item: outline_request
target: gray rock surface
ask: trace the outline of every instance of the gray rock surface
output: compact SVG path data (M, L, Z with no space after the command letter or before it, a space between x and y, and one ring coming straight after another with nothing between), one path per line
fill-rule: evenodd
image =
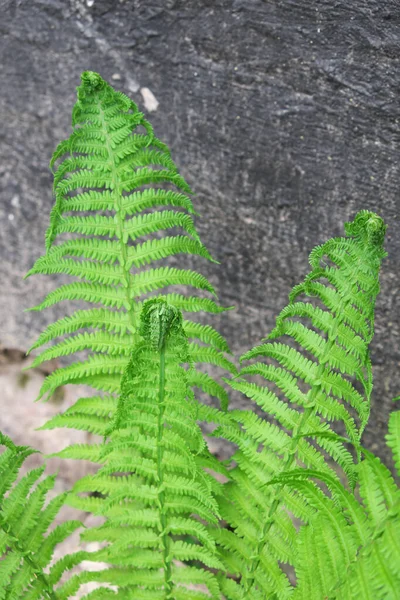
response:
M221 265L207 265L202 269L216 285L223 305L236 305L237 310L214 320L227 338L236 356L259 341L272 327L274 318L285 304L289 290L307 271L307 255L314 245L342 232L342 225L363 207L380 213L389 225L386 248L389 253L382 270L382 293L378 300L376 331L372 354L376 381L372 417L363 441L383 457L387 456L383 440L392 397L400 393L399 294L400 239L399 160L400 156L399 85L400 6L397 0L277 0L271 3L260 0L0 0L0 56L1 72L0 123L0 220L1 234L0 343L25 350L50 318L63 313L34 314L21 312L55 286L54 278L21 280L23 275L43 251L45 231L52 202L52 177L46 166L56 144L70 133L70 116L81 71L91 68L132 97L147 112L159 137L170 146L175 160L196 193L195 204L202 216L197 222L202 239Z

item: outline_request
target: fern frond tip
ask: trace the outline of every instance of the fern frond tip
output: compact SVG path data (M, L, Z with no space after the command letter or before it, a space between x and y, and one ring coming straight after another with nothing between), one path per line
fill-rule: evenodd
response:
M384 240L387 227L382 218L373 212L366 210L360 210L357 214L352 222L345 223L344 227L347 235L361 238L364 241L372 245L378 246L382 246Z
M98 91L103 88L106 83L102 77L97 73L93 71L88 70L81 73L81 80L83 88L88 92Z
M186 338L182 325L182 314L178 309L161 298L147 300L144 304L141 315L141 322L139 332L141 336L149 341L154 349L160 350L169 336L173 332L178 333Z

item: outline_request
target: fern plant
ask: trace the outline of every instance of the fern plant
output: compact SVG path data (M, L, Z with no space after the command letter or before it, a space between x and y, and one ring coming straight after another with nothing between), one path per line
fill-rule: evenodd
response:
M95 445L73 446L60 454L74 458L88 458L102 465L95 475L88 475L76 483L68 501L72 505L105 517L105 525L86 531L82 537L88 541L99 541L108 545L92 555L90 560L111 563L110 569L91 573L90 580L117 585L125 596L140 599L192 599L220 598L219 587L215 575L197 566L186 566L181 563L194 560L214 569L222 567L217 555L214 542L205 525L218 522L219 510L214 495L222 487L204 468L222 471L223 467L209 454L201 430L196 422L199 405L189 387L187 373L180 363L191 362L186 334L183 329L181 312L160 298L144 303L139 331L142 339L135 346L122 380L121 391L114 415L104 432L105 442ZM187 589L188 584L204 584L209 593ZM76 584L89 580L86 573ZM97 493L95 497L81 495Z
M188 185L178 174L167 147L158 140L136 105L95 73L84 72L73 114L73 133L53 154L55 203L46 235L46 253L27 274L66 274L79 279L53 290L34 311L66 301L84 301L102 306L78 310L48 326L30 350L49 344L33 361L33 367L53 358L78 356L46 378L38 397L47 399L60 385L79 383L91 386L95 391L46 423L43 428L72 427L99 435L97 442L69 446L56 454L61 457L93 461L98 471L77 481L71 491L43 506L54 477L36 483L44 470L34 470L16 483L18 470L30 449L15 446L5 435L0 440L7 448L0 458L0 600L51 598L61 600L82 596L82 585L94 581L99 587L84 596L85 600L186 600L344 599L391 600L399 597L400 517L399 488L388 469L360 444L369 417L372 386L372 371L368 347L374 332L374 312L386 226L376 214L362 210L346 228L346 237L333 239L314 249L310 257L312 271L294 290L266 341L243 355L241 361L257 359L239 370L224 355L229 349L223 337L210 326L183 319L182 312L223 312L214 299L171 292L169 286L189 286L214 294L211 284L197 272L152 264L179 252L212 259L196 234ZM103 523L82 532L82 541L99 544L95 551L79 551L52 564L51 558L55 545L80 524L67 522L45 536L62 502L100 517ZM228 392L202 366L207 363L232 373L225 383L257 404L257 410L228 410ZM238 449L228 461L219 461L209 450L198 421L215 423L213 435L234 443ZM400 468L400 411L391 416L387 441ZM219 408L198 401L192 389L197 388L220 401ZM163 230L184 229L184 235L159 235ZM94 570L84 570L82 561L92 561Z
M132 552L127 533L120 524L134 524L138 533L138 521L144 523L153 510L135 510L129 495L119 486L108 486L109 499L101 507L102 499L88 497L81 505L100 514L108 514L107 525L86 532L86 540L105 540L115 542L110 548L90 553L82 551L62 558L52 565L49 574L45 569L55 545L78 526L79 522L67 523L52 532L47 538L42 537L63 502L63 497L54 498L43 511L42 506L46 491L53 486L53 478L45 479L28 497L29 491L44 469L34 470L16 484L7 497L5 490L11 486L24 459L34 451L25 447L17 447L3 434L0 439L7 451L0 455L2 477L0 521L2 559L0 563L0 598L43 598L62 599L73 598L82 583L90 581L121 583L118 591L102 588L87 594L86 600L122 598L167 598L155 588L138 594L137 585L145 574L143 566L148 560L153 570L161 552L157 547L155 561L147 547L136 553ZM312 513L309 523L302 525L297 534L295 558L298 581L291 597L305 600L327 598L334 600L362 598L367 600L396 599L400 588L399 560L400 556L400 490L387 468L371 453L359 446L366 459L358 463L361 502L339 481L323 472L301 469L283 472L268 484L287 486L301 493ZM216 598L241 598L242 591L233 578L222 581L226 595L218 595L218 586L212 573L198 569L174 567L172 572L181 589L176 597L203 599L211 596L185 589L188 579L208 585ZM66 583L57 586L62 574L84 560L111 560L120 566L103 572L83 572L70 578ZM400 410L390 416L387 439L400 477ZM213 541L197 520L185 524L185 528L205 540L209 552ZM178 525L177 532L182 521L173 515L169 524L170 532ZM252 598L273 598L274 594L263 595L255 591L245 597ZM318 479L326 484L327 494L312 481ZM129 368L124 383L129 390ZM125 451L129 444L119 445L120 462L122 447ZM125 502L115 501L119 491ZM143 534L137 541L146 546ZM164 571L157 581L162 586ZM146 542L155 544L150 535Z

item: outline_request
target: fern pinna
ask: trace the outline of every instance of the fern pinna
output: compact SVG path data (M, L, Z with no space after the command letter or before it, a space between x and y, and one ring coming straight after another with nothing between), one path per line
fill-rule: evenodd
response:
M84 581L96 581L118 587L119 597L140 600L197 600L220 597L217 577L197 564L201 563L213 569L223 568L216 555L215 543L205 524L217 524L219 515L215 494L220 493L222 486L204 468L227 472L208 452L200 429L196 422L201 405L196 401L188 383L188 372L180 365L192 362L180 311L160 298L144 303L139 332L142 339L135 345L123 378L118 403L113 406L113 418L104 429L105 442L91 445L76 445L60 452L60 456L93 460L102 466L96 474L87 476L77 482L69 498L69 504L106 518L104 525L86 531L81 537L87 541L106 542L107 546L92 554L90 560L110 563L110 568L85 574L75 580L77 588ZM95 598L115 598L115 593L105 590L93 592ZM201 583L205 591L188 588ZM186 561L197 561L189 567Z
M242 576L240 585L228 580L223 585L228 599L269 597L286 598L293 594L292 586L281 564L294 565L296 530L288 511L307 523L313 513L299 491L267 484L280 472L302 467L314 469L338 481L338 476L332 463L341 467L353 489L357 478L357 470L352 454L343 442L323 434L332 432L331 423L337 422L343 426L351 442L357 444L369 417L372 379L368 345L373 335L375 298L379 290L379 268L385 253L382 247L386 227L381 218L367 211L360 211L353 222L345 225L347 237L332 239L312 251L310 258L312 270L302 283L293 289L288 306L283 309L265 344L256 347L242 356L242 360L267 357L268 363L257 362L241 369L240 377L230 382L231 386L255 402L265 414L272 416L276 423L264 421L251 411L232 411L230 415L236 425L221 426L215 433L239 445L234 458L238 466L229 473L233 481L228 483L221 504L222 515L235 529L234 533L227 530L216 531L216 536L228 569ZM262 377L268 385L262 385L247 379L253 376ZM303 295L314 300L306 301L298 299ZM314 444L309 438L315 432L322 434L313 436ZM283 337L283 341L271 341Z
M38 259L28 274L66 274L79 279L50 292L42 303L30 310L40 310L63 301L86 301L103 307L80 310L49 325L29 350L36 349L61 337L65 338L38 355L31 366L36 366L47 360L85 351L91 352L88 358L58 369L46 378L38 397L49 396L62 384L85 382L101 392L118 393L122 375L135 339L143 296L170 286L189 286L214 294L213 288L206 278L194 271L163 266L141 269L166 257L180 253L196 255L213 260L199 238L191 215L195 213L189 196L190 188L178 173L167 146L157 139L149 123L131 100L120 92L116 91L95 72L85 71L78 89L78 100L73 110L72 122L74 130L69 139L60 143L54 153L50 164L52 168L58 163L54 176L55 203L46 235L46 255ZM224 338L211 327L185 320L184 327L188 336L203 343L192 342L190 350L194 362L212 364L234 373L236 368L223 355L229 350ZM167 297L176 307L186 312L204 311L214 313L224 311L212 299L171 293ZM219 399L225 408L228 401L225 389L206 373L193 369L190 375L192 385ZM183 230L186 235L169 235L159 238L159 232L175 228Z
M34 600L42 598L54 600L62 600L69 597L65 589L68 584L58 585L64 573L82 561L87 553L81 552L61 558L49 566L56 546L82 525L79 521L68 521L48 531L65 500L65 493L54 497L44 506L48 494L54 487L55 475L41 479L45 467L34 468L17 481L19 471L26 459L36 451L24 446L17 446L6 436L0 433L0 443L5 449L0 455L0 600Z

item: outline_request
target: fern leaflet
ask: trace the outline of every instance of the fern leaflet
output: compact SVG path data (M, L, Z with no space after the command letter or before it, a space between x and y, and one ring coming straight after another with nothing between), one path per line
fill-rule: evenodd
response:
M60 600L64 597L65 584L58 585L64 573L72 568L86 558L87 553L82 551L59 559L50 565L56 546L82 525L79 521L68 521L56 526L50 533L48 531L65 500L66 494L57 495L44 506L47 494L54 488L55 475L40 479L44 472L44 467L33 469L17 481L19 471L26 459L36 451L24 446L17 446L6 436L0 433L0 444L6 448L0 455L0 600L24 599L35 600L43 599Z

